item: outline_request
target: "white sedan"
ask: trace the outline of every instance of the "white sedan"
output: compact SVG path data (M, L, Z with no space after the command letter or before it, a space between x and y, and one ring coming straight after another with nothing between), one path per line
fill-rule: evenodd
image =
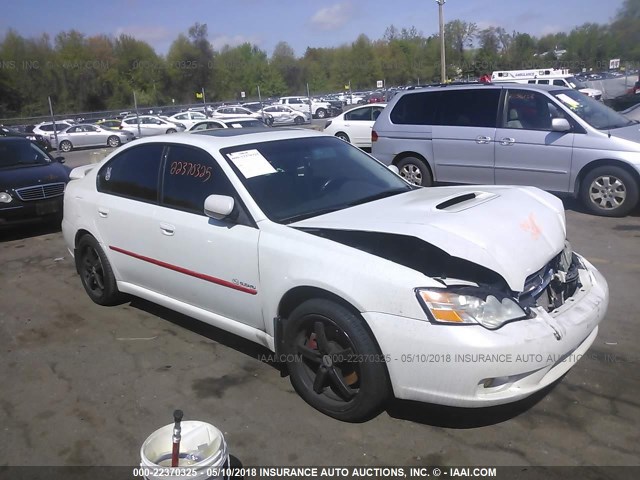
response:
M182 124L171 122L156 116L146 115L141 115L139 116L130 116L122 120L120 129L133 133L136 137L140 136L141 137L173 133L183 131L187 128Z
M173 115L169 117L164 117L167 121L184 125L188 129L197 123L202 121L207 120L208 117L203 113L195 111L185 111Z
M273 117L273 125L285 125L289 124L301 125L305 123L309 123L311 118L309 113L304 113L296 110L286 105L272 105L266 106L261 110L267 115Z
M371 134L375 121L382 110L386 107L386 103L377 103L353 108L326 122L324 132L328 134L333 135L362 148L371 148Z
M414 187L366 153L337 138L306 129L250 131L223 129L206 134L182 134L144 139L123 146L98 164L74 168L64 198L63 234L87 295L99 305L116 305L133 294L258 343L275 352L275 359L285 362L294 388L309 404L328 415L347 421L362 421L378 413L391 397L457 406L478 407L501 404L521 399L555 382L574 365L594 341L608 305L608 285L599 272L567 244L564 211L560 199L533 187L479 186L428 188Z

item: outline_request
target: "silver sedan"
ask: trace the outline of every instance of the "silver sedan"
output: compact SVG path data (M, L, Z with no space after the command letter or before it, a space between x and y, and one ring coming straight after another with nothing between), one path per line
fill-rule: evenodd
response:
M121 144L129 142L135 138L131 132L108 129L97 125L85 124L79 124L70 127L57 134L57 146L55 136L50 134L50 140L53 148L57 148L65 152L68 152L75 148L102 146L118 147Z

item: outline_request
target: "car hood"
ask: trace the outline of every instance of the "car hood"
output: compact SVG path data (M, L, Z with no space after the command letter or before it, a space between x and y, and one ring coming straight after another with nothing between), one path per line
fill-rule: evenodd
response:
M566 234L563 205L559 199L536 188L530 187L452 187L424 188L315 217L291 224L292 227L387 233L415 237L443 250L450 255L475 263L491 270L502 276L513 291L522 291L527 277L539 270L564 248Z
M47 165L15 168L11 169L0 169L0 190L15 189L28 186L41 185L63 182L67 183L69 179L69 169L64 165L57 163L52 163Z
M618 128L610 130L600 130L601 132L606 133L610 133L611 136L620 138L634 142L640 143L640 124L635 123L626 127Z
M593 97L594 96L602 95L602 91L597 89L589 88L582 88L584 89L580 89L579 92L586 94Z

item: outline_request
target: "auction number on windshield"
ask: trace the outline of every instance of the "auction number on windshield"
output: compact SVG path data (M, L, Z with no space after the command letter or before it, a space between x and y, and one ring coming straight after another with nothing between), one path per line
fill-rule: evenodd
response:
M170 166L170 174L172 175L189 176L202 179L202 183L208 181L211 177L212 167L196 163L189 162L173 161Z

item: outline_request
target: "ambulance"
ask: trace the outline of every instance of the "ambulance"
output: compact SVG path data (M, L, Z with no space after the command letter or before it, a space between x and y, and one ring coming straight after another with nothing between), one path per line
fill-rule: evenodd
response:
M555 85L575 89L597 100L602 100L602 91L596 89L588 88L586 84L577 80L567 69L531 69L527 70L493 71L491 78L491 83L519 83L538 84Z

